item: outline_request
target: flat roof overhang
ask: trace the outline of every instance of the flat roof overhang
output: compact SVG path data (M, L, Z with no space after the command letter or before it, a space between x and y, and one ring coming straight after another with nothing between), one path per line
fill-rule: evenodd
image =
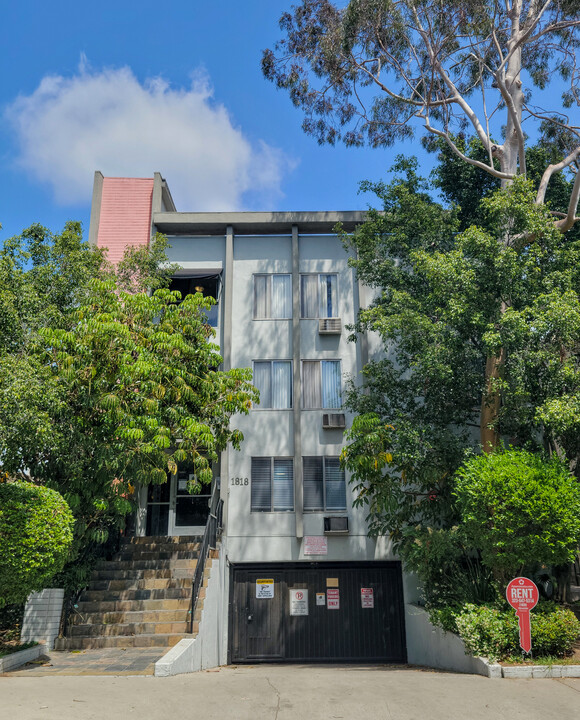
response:
M202 213L192 212L159 212L153 214L153 222L159 232L169 235L225 235L228 227L232 227L235 235L271 235L290 234L295 224L301 234L327 234L332 233L336 224L341 223L344 230L350 232L365 220L366 213L362 211L331 211L325 212L301 211L299 212L206 212Z

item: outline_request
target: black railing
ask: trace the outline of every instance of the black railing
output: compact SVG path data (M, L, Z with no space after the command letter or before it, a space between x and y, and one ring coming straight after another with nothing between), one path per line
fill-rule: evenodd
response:
M219 489L216 482L213 487L209 508L209 514L204 533L192 581L192 592L189 625L189 632L192 633L195 614L200 593L203 583L204 574L206 563L210 550L216 549L217 541L222 529L223 503L219 496Z

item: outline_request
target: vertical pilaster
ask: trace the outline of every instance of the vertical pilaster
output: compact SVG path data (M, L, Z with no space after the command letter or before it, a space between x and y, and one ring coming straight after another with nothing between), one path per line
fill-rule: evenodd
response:
M234 231L232 226L227 226L225 242L225 263L223 281L223 287L222 332L221 343L223 362L223 369L228 372L232 367L232 324L233 302L233 277ZM229 505L229 483L230 471L229 466L230 450L227 446L221 455L220 471L221 481L220 496L224 503L223 517L227 533L227 524Z
M91 208L89 231L89 243L96 247L97 245L100 219L102 195L103 187L103 174L99 171L95 171Z
M293 369L293 432L295 500L296 538L303 538L303 487L302 464L301 425L301 356L300 313L300 284L299 261L299 245L298 226L292 225L292 295L293 299L292 316L292 347Z

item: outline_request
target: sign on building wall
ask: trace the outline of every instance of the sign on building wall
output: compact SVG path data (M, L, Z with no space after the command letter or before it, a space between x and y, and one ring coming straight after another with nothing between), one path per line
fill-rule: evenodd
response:
M304 616L308 615L308 589L289 589L290 607L290 616Z
M340 609L340 604L339 589L327 588L327 607L330 611L330 609Z
M328 551L327 536L304 536L304 555L327 555Z
M316 605L319 606L324 606L326 603L326 597L325 593L316 593Z
M259 578L261 579L256 579L256 598L261 599L269 599L274 597L274 579L263 579Z
M361 588L361 604L362 608L374 608L374 592L373 588Z

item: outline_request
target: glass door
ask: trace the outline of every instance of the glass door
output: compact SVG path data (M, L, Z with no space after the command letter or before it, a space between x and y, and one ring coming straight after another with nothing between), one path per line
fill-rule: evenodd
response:
M178 469L178 474L171 477L171 498L169 514L169 535L198 535L203 533L209 515L210 486L203 486L201 494L193 494L188 491L187 486L192 473L189 468Z

